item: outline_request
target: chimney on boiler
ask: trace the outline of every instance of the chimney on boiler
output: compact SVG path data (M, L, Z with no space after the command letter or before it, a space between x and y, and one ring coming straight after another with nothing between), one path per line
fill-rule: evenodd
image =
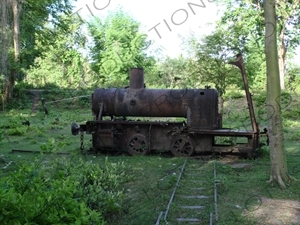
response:
M131 68L130 71L130 79L129 88L132 89L139 89L144 88L144 72L143 68Z

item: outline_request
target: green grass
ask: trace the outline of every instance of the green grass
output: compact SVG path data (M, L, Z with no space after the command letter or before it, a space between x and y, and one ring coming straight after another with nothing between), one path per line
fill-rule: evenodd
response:
M213 162L217 161L218 198L219 216L218 225L247 224L259 224L261 220L251 216L251 210L257 211L260 207L256 198L261 197L273 199L283 199L300 200L299 188L300 184L300 135L299 130L300 124L297 118L298 112L298 97L294 96L291 105L283 112L284 120L285 146L289 173L298 180L288 185L283 191L276 186L272 187L268 183L270 171L269 157L262 157L255 160L240 159L236 157L219 157L211 156L201 160L190 160L188 164L189 168L199 169L203 175L201 179L206 190L205 195L213 195ZM82 123L92 118L90 107L86 101L70 100L47 104L49 115L45 115L40 105L35 114L31 114L31 105L22 109L12 109L0 113L0 176L5 176L10 171L14 171L22 161L30 162L36 159L51 157L61 157L56 155L47 156L38 154L22 153L11 154L11 149L18 149L41 150L42 146L50 140L54 140L54 148L58 151L69 152L71 157L80 157L79 136L71 136L70 127L71 122ZM172 157L166 154L155 154L139 157L133 157L123 154L109 154L83 155L85 160L101 164L107 156L110 162L123 162L128 180L123 186L127 196L122 205L123 211L109 216L109 224L114 225L128 224L132 225L137 224L154 224L161 211L165 211L171 194L182 165L185 159ZM226 127L243 127L243 123L249 112L245 107L245 98L234 98L231 114L222 118ZM183 203L177 198L171 207L169 216L170 224L177 224L172 219L182 212L179 207ZM229 161L234 162L251 163L253 168L245 169L233 169L226 163ZM207 223L209 212L214 210L212 202L209 201L205 203L207 207L199 216ZM179 194L187 192L187 188L194 184L189 183L187 175L185 173L182 179L186 179L186 185L181 184L178 189ZM84 139L86 150L90 147L91 135L85 135ZM27 119L30 123L29 127L21 124ZM266 123L261 115L260 119L262 124ZM225 102L224 111L229 106ZM262 98L258 98L261 106Z

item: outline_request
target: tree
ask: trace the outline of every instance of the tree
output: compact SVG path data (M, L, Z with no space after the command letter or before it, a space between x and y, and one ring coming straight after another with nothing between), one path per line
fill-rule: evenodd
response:
M86 38L83 34L82 29L82 22L75 16L61 16L60 21L62 21L65 26L60 26L49 23L44 25L43 33L45 31L51 33L54 38L55 39L47 41L43 37L38 35L35 39L35 47L42 52L39 56L35 58L35 64L25 71L26 75L25 80L28 83L36 87L42 87L51 84L63 88L78 88L78 85L82 85L81 81L85 79L86 73L84 70L84 65L85 61L78 49L84 49L86 41Z
M227 9L221 19L220 25L227 27L231 34L239 36L240 40L244 40L245 44L248 40L253 39L259 42L263 42L264 16L263 1L259 0L227 0L225 3ZM286 60L288 49L291 53L300 43L300 35L299 31L300 25L300 0L282 0L276 1L277 17L277 23L276 25L279 48L277 53L279 57L280 83L281 89L285 89L284 82L284 75L286 67ZM275 31L275 27L273 27L273 32Z
M0 41L1 49L1 59L0 74L0 78L2 93L1 91L2 105L4 110L4 102L6 101L6 97L4 94L6 87L7 79L9 72L9 58L8 54L11 43L10 39L11 35L10 29L8 28L9 24L9 14L8 9L9 4L8 0L2 0L4 1L0 1L1 19L0 17L1 27L1 43Z
M40 56L44 52L44 48L39 48L36 46L37 42L36 40L37 38L41 41L44 46L52 45L55 40L54 35L51 29L44 29L49 28L49 24L55 27L60 27L61 29L68 30L68 20L62 18L63 15L67 15L71 17L72 9L73 8L72 4L73 0L27 0L22 2L22 9L20 13L20 24L21 30L20 37L22 44L22 52L20 56L20 66L24 69L28 69L34 62L35 58ZM21 75L18 79L22 79Z
M218 91L219 95L219 112L222 113L223 109L223 97L226 92L226 89L231 85L235 85L243 87L242 79L237 70L228 64L228 62L232 57L239 49L236 42L231 37L226 35L226 31L220 29L216 29L213 34L204 36L201 40L197 40L195 37L191 37L189 41L189 45L192 52L192 62L190 67L191 79L195 81L198 80L198 83L202 83L202 88L205 84L208 85L214 85Z
M20 80L22 78L21 74L22 68L29 68L30 64L34 62L34 58L38 55L33 51L34 47L36 34L41 30L48 19L51 19L52 24L57 24L61 22L57 18L62 14L68 12L69 14L72 7L69 0L1 0L0 7L1 5L1 22L0 20L2 37L1 44L1 66L2 100L3 108L5 102L12 96L14 84L16 80ZM44 38L53 39L52 35L46 34Z
M277 182L281 188L285 188L285 183L290 180L290 176L288 175L286 159L284 150L283 135L280 98L281 94L280 83L279 69L277 49L276 17L275 4L275 0L265 0L264 3L265 31L265 48L267 71L267 115L269 119L268 122L268 130L270 151L271 171L270 178L270 182Z
M299 93L300 91L300 65L295 63L289 63L287 67L286 80L288 81L287 84L287 88L292 91Z
M169 89L178 88L188 88L192 87L195 88L197 84L192 80L190 79L191 77L189 73L189 59L180 55L176 58L167 57L159 61L156 64L155 70L150 73L145 79L150 86L157 88L171 88Z
M128 85L128 75L130 68L137 67L144 67L145 72L154 65L154 60L146 55L145 50L148 46L148 42L146 40L147 35L140 32L139 29L140 24L124 12L121 9L108 15L108 17L104 20L96 18L91 22L89 24L89 28L93 41L93 45L91 49L92 61L93 59L92 66L93 70L99 75L98 84L106 86L121 86Z
M15 65L11 72L10 76L9 74L7 85L4 94L6 100L12 96L13 88L15 83L15 79L17 76L18 70L17 65L19 64L20 56L20 12L21 8L22 0L10 0L11 6L12 6L13 18L13 31L14 55L14 59Z

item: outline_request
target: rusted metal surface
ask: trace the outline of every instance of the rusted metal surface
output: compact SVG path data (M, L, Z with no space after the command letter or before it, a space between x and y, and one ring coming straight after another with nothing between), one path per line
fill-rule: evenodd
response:
M130 71L130 81L129 88L132 89L137 89L144 88L144 72L142 68L132 68Z
M130 82L128 87L124 88L111 88L107 89L101 88L96 89L92 95L92 109L95 119L79 126L72 123L72 131L73 135L84 132L92 135L92 143L94 151L100 151L105 149L112 150L125 151L132 155L144 155L153 150L164 151L170 151L176 156L181 156L188 157L195 153L211 151L229 152L237 151L253 155L256 149L259 145L259 139L260 135L258 126L256 122L251 96L249 89L242 57L239 55L233 64L240 68L244 82L250 117L252 128L251 130L235 130L222 128L222 115L218 114L218 94L216 90L207 88L203 89L145 89L143 69L139 68L135 68L130 71ZM215 144L215 137L245 137L249 141L246 143L238 143L234 146L219 146ZM182 122L167 122L167 117L178 117L182 118ZM162 116L165 120L158 122L152 120ZM128 120L128 116L138 118L135 120ZM145 117L150 118L150 121L144 119L138 120Z
M230 64L237 66L241 71L244 84L244 88L246 93L247 102L250 116L252 128L255 133L259 131L255 116L253 104L251 94L250 94L248 82L245 70L243 58L241 54L238 54L235 62L231 62Z
M187 124L191 127L202 129L216 129L218 126L218 116L217 109L218 95L216 90L212 89L150 89L141 88L139 89L113 89L98 89L93 93L92 104L92 110L96 117L99 117L100 110L100 105L103 104L102 116L125 116L148 117L182 117L187 118Z

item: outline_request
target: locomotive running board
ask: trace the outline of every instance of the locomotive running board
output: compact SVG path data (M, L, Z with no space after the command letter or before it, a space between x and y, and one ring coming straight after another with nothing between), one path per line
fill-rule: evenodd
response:
M210 135L225 136L252 136L257 133L253 131L241 130L224 129L212 130L202 130L189 129L189 133L198 134L206 134Z

